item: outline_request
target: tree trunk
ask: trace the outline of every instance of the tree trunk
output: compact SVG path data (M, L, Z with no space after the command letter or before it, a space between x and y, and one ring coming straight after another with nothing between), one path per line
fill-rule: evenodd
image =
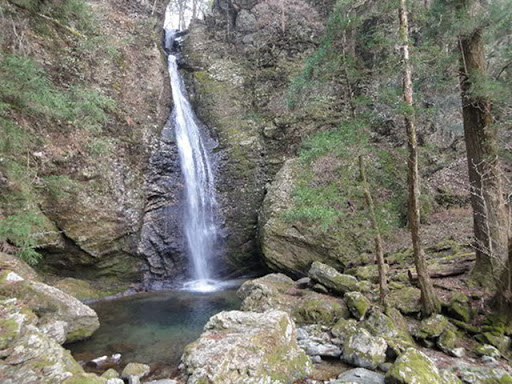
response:
M400 0L399 16L400 20L400 38L402 46L403 60L403 99L410 109L404 116L404 120L407 132L409 156L408 161L409 210L409 224L413 246L414 260L418 277L419 286L421 293L422 314L424 318L440 311L440 303L435 294L425 261L425 256L419 231L420 223L420 204L419 200L420 194L417 152L417 137L414 122L413 101L413 93L409 55L408 28L408 19L406 5L406 0Z
M366 175L363 156L359 155L359 160L360 176L363 187L363 193L368 206L370 220L372 228L375 233L374 238L379 277L379 285L380 301L381 305L385 305L386 297L388 292L387 281L387 267L384 258L381 234L376 215L373 199L371 195Z
M475 82L484 78L486 65L481 29L476 29L469 35L459 37L460 61L461 65L460 78L464 131L470 180L476 254L476 261L473 271L473 278L484 286L492 286L494 281L500 278L506 264L509 222L503 193L502 176L498 160L497 129L492 126L491 102L485 97L474 94Z

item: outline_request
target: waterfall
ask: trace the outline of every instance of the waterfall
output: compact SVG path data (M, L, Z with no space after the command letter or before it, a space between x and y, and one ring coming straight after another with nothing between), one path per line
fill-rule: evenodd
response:
M218 245L218 227L216 218L217 206L211 159L201 136L201 132L197 118L194 113L188 100L183 81L178 69L175 45L179 35L177 30L166 29L168 13L164 29L165 34L164 43L165 50L168 55L168 68L174 106L171 118L174 124L181 169L185 188L186 203L183 215L183 225L188 255L191 261L193 280L185 284L186 289L201 291L212 291L217 289L218 283L212 280L213 268L213 262L212 258Z

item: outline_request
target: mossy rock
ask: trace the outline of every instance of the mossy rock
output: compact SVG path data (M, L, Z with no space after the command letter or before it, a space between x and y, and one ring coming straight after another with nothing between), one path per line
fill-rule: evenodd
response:
M468 384L512 384L512 377L509 373L504 370L500 368L493 368L482 366L458 366L457 369L458 376L462 379L463 383Z
M355 318L360 321L363 320L368 310L370 309L371 305L370 301L360 292L349 292L344 295L344 299L350 311Z
M312 264L308 274L311 279L320 283L335 292L343 295L347 292L354 291L359 291L358 280L353 276L342 274L332 267L317 261L312 263Z
M402 314L407 315L413 315L418 313L421 311L420 298L421 294L419 289L412 287L408 287L404 288L391 291L388 296L388 303L392 306L398 309Z
M444 330L450 326L448 319L442 315L436 314L422 321L418 329L414 332L414 336L419 339L429 339L431 340L437 338L442 334Z
M409 348L394 363L386 374L386 384L445 384L434 362L421 352L413 348Z
M355 276L359 280L365 280L369 281L373 283L377 283L379 279L378 266L373 264L372 265L368 265L356 267L345 271L345 273L351 275Z
M353 333L357 330L358 325L357 321L353 319L341 319L332 327L331 332L335 337L339 339L341 344L344 344L348 335Z
M350 332L343 345L343 353L341 359L346 362L355 366L375 370L380 364L385 362L386 356L387 344L384 338L372 336L365 328L356 328L355 331Z
M479 345L475 350L475 353L481 356L489 356L495 358L499 358L501 355L500 351L495 347L491 345L487 344L483 345Z
M39 280L39 277L36 271L32 268L26 263L18 257L1 252L0 253L0 269L15 271L19 275L25 279L32 280Z
M463 384L461 380L452 372L448 370L445 369L440 371L440 375L443 381L443 384Z
M483 344L489 344L497 348L502 354L507 352L511 344L511 338L502 334L498 334L491 332L485 332L478 335L477 334L476 339Z
M313 324L332 325L342 318L346 318L350 316L349 310L343 300L329 299L327 295L315 294L315 296L310 295L305 297L297 303L299 304L291 310L291 315L297 324Z
M456 348L458 344L460 339L456 333L453 330L449 329L445 329L442 333L438 339L436 343L440 350L447 354L451 355L451 351L455 348Z
M467 296L462 293L457 293L451 298L446 310L448 316L457 320L462 321L466 323L470 321L471 312L471 308Z
M112 288L108 288L105 290L99 289L97 282L94 286L91 282L84 280L73 278L65 278L60 280L52 285L55 287L80 300L86 300L97 299L113 295L125 290L126 286L121 287L116 289Z
M103 378L101 378L93 374L84 373L84 374L73 376L63 381L62 384L107 384L107 379Z

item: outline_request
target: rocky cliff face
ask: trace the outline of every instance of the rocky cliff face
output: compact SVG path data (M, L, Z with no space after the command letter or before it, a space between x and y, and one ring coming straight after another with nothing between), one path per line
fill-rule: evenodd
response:
M299 70L303 59L315 46L315 40L322 29L321 19L316 10L305 2L298 1L292 2L296 9L291 9L285 16L286 26L282 30L275 4L267 2L245 2L235 3L218 1L214 5L213 12L204 22L193 21L185 41L186 75L192 101L200 118L210 129L218 143L216 151L219 159L217 187L222 214L226 259L231 268L239 272L252 271L259 262L258 215L266 190L266 186L288 155L296 149L301 130L307 123L295 127L291 122L299 118L286 114L286 89L288 81Z
M2 142L2 152L5 160L0 165L1 193L5 197L0 204L0 217L27 227L28 235L35 239L26 245L7 229L0 237L6 247L34 248L44 256L42 266L51 272L89 278L105 277L132 281L140 278L141 260L137 254L138 239L145 208L144 179L152 146L158 145L158 137L167 116L170 102L167 78L159 44L161 29L159 16L162 9L153 10L141 1L96 1L80 2L81 7L69 12L62 3L33 3L34 9L24 9L24 3L16 1L2 4L2 12L11 16L2 18L2 30L9 31L1 40L3 67L2 78L19 78L18 85L29 90L25 93L7 89L0 97L8 105L1 117L15 128L1 134L12 140L22 135L23 162L15 149ZM9 64L17 60L34 72L41 83L35 90L25 86L19 64L10 68ZM37 13L46 14L71 27L72 33L45 19L38 17ZM15 170L24 166L27 177L22 177Z

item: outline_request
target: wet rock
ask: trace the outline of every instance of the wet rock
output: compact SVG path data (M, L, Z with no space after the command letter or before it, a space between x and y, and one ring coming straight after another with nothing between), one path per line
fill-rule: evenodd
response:
M398 358L386 374L386 384L421 384L425 383L432 384L444 384L444 383L435 364L425 355L421 352L412 348L410 348Z
M253 384L265 382L280 383L289 383L302 378L310 374L312 367L311 361L297 344L295 327L287 312L273 310L262 313L234 311L222 312L212 317L206 325L203 333L199 339L186 347L182 358L183 364L183 371L187 378L187 384L196 384L205 382L241 384Z
M329 381L328 384L343 384L347 383L354 384L384 384L385 376L379 373L363 368L356 368L343 373L337 379Z
M150 373L150 366L145 364L137 363L130 363L122 370L120 377L124 379L128 380L128 384L140 384L140 379L146 376Z
M308 324L315 323L327 325L331 325L341 318L349 317L349 311L344 301L338 298L321 294L308 290L297 289L295 284L292 279L282 274L270 274L263 277L245 282L240 288L237 293L243 301L240 309L247 311L262 312L271 309L277 309L285 311L290 314L296 323L301 324Z
M385 361L386 357L387 343L383 338L373 336L366 330L362 328L356 328L355 332L349 334L343 346L343 351L342 360L357 367L372 369L376 369L379 365Z
M339 273L335 268L317 261L312 263L312 264L308 274L311 279L318 282L337 293L343 295L347 292L354 291L358 291L358 282L356 278L352 276Z
M0 295L19 298L18 299L23 301L25 305L37 314L40 320L39 325L40 329L59 343L81 340L90 336L99 326L99 321L97 315L92 309L73 297L55 288L39 282L24 280L0 284Z
M349 292L344 295L344 299L348 307L352 314L357 320L362 321L364 318L368 310L370 309L371 305L370 301L360 292Z

